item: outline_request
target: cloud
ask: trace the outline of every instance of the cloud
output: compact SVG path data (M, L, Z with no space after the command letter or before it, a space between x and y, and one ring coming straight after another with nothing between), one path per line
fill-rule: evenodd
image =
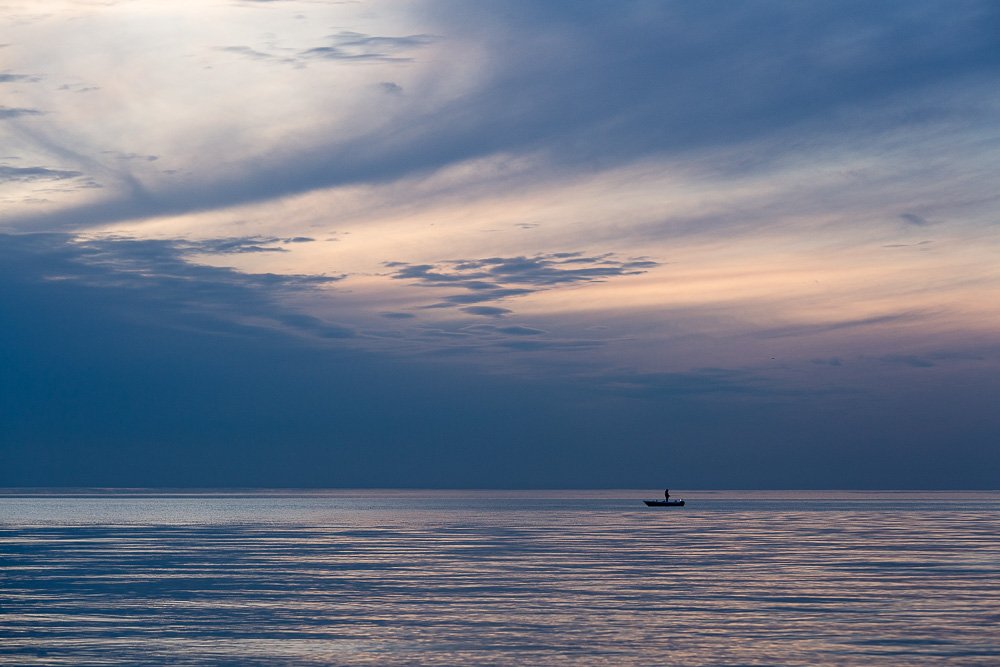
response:
M231 271L179 262L175 245L104 238L89 240L59 234L0 236L0 312L16 314L0 326L0 425L1 485L6 486L137 486L197 486L454 485L489 461L503 461L507 472L524 460L508 443L528 432L544 447L548 446L532 409L538 396L553 402L554 394L500 379L461 374L438 358L433 365L415 365L399 358L381 359L351 346L351 331L289 310L275 301L274 283ZM466 466L462 439L441 436L471 428L485 430L476 439L490 450ZM511 479L506 472L481 478L484 485ZM562 421L563 407L542 420Z
M992 122L993 113L971 109L955 91L983 92L1000 67L1000 46L993 30L1000 9L990 2L875 4L855 2L773 3L733 8L717 3L544 3L477 3L427 2L412 9L428 30L394 37L345 30L329 36L324 45L268 50L250 46L223 47L242 57L350 62L407 60L413 50L429 48L421 73L450 72L456 58L473 70L440 87L408 85L403 108L383 109L372 100L364 123L344 127L321 124L296 128L300 150L278 142L257 147L254 160L224 169L209 159L195 180L151 182L155 197L142 197L124 189L114 198L61 211L27 212L7 217L16 228L78 228L136 217L211 209L348 184L383 183L490 156L532 154L539 162L539 174L605 168L654 157L697 160L719 147L767 139L768 150L755 155L751 167L729 159L718 168L760 171L761 163L825 140L857 148L885 129L925 128L929 117L945 121L956 117L974 126ZM381 69L365 87L385 80ZM179 126L167 130L182 137L188 128Z
M492 306L468 306L460 309L463 312L474 315L489 317L502 317L514 311L507 308Z
M345 62L373 62L396 63L413 61L409 52L433 43L436 39L430 35L417 34L404 36L380 36L350 31L342 31L326 38L326 45L300 49L272 46L267 51L244 45L236 45L217 47L218 51L229 53L254 60L293 65L299 67L305 66L309 61L326 60ZM384 82L379 84L385 92L398 93L402 91L402 87L393 82Z
M298 330L313 333L323 338L340 339L353 338L357 335L356 331L348 327L332 325L316 317L299 313L287 313L274 316L274 320Z
M342 31L327 38L329 45L307 49L299 52L299 58L317 58L333 60L398 62L411 60L410 56L400 55L435 42L435 38L431 35L421 34L402 36L377 36L351 31Z
M926 250L929 245L933 244L933 241L928 240L924 240L919 242L913 243L905 243L883 244L882 247L885 248L893 248L916 247L920 247Z
M246 46L225 46L216 48L219 51L240 56L254 60L299 65L301 64L301 60L294 57L274 54L265 52Z
M919 312L901 312L862 318L856 318L834 321L818 324L802 324L770 328L762 331L760 335L764 338L778 338L810 336L840 330L898 324L919 321L927 317L927 313Z
M533 290L527 289L512 289L499 289L484 291L476 291L472 293L451 295L444 298L444 302L439 302L426 307L430 308L444 308L458 304L471 304L502 300L510 297L521 296L532 293Z
M604 341L592 340L507 340L497 344L503 347L513 350L528 352L536 352L556 350L583 350L596 348L605 345Z
M927 219L919 215L912 213L904 213L899 216L903 221L910 225L921 226L927 226L931 224Z
M943 363L948 364L979 364L1000 357L995 349L980 350L973 349L969 350L941 350L929 352L922 354L891 354L877 357L878 361L891 365L918 368L933 368Z
M230 254L276 252L288 252L283 246L288 244L311 243L314 239L307 237L282 238L263 236L248 236L211 239L192 241L175 241L174 244L177 249L188 254Z
M555 486L652 484L665 466L706 486L802 486L804 469L810 485L828 488L859 485L988 486L997 467L996 367L978 362L959 381L945 382L934 367L913 375L913 383L884 384L873 391L834 394L822 376L808 393L777 379L738 369L696 368L688 372L580 371L578 357L594 358L602 342L568 339L545 340L522 325L463 324L461 330L434 329L414 352L396 353L408 340L389 340L393 353L373 354L358 327L304 314L283 304L284 296L302 297L329 279L322 276L276 276L194 264L188 241L36 234L0 236L0 312L11 315L0 329L0 422L2 426L0 481L7 486L468 486ZM504 368L496 374L461 372L456 362L479 361L486 352ZM953 356L956 362L998 355L995 347L972 354L933 352L918 357ZM513 352L525 353L531 373L512 373ZM949 443L948 469L942 470L941 442ZM821 376L828 369L809 367L809 377ZM457 342L432 346L431 339ZM574 356L564 367L555 360Z
M134 153L135 152L124 153L113 151L102 151L102 153L110 155L120 160L135 160L149 162L154 162L158 160L159 156L154 155Z
M899 365L917 368L930 368L935 366L935 363L927 358L914 355L893 354L879 357L879 360L892 365Z
M465 326L461 329L466 332L471 332L488 336L500 337L507 336L521 337L524 336L537 336L546 334L549 332L537 328L520 325L512 325L500 326L479 323Z
M499 327L495 328L496 331L503 334L518 336L534 336L546 333L545 331L533 327L517 326L507 326L505 327Z
M81 84L64 84L59 87L58 90L76 93L92 93L101 90L100 86Z
M40 116L44 114L40 110L32 108L20 108L0 106L0 119L9 119L27 116Z
M443 261L437 264L411 264L396 261L384 263L393 270L391 277L397 280L411 281L416 285L424 287L463 289L467 292L445 296L443 301L428 306L434 308L490 302L580 283L601 282L614 277L640 275L660 264L648 258L620 259L609 253L587 257L578 252L539 253L533 256L497 257ZM471 311L467 308L461 310L475 314L496 314L491 311Z
M209 332L238 334L256 329L274 329L314 338L350 338L356 334L352 329L297 312L283 303L288 298L343 279L344 275L285 275L242 273L232 269L199 265L190 261L191 256L206 252L244 252L260 239L213 239L202 241L172 240L148 240L111 236L81 237L59 234L0 235L0 242L11 279L26 285L41 285L57 282L96 293L106 289L122 297L122 303L145 304L135 311L152 314L161 308L163 317L174 323Z
M40 79L34 76L10 73L11 72L0 72L0 83L4 83L24 81L29 82L38 82Z
M991 188L999 70L996 4L988 2L870 3L554 2L386 4L321 15L332 3L310 4L310 21L293 21L289 7L262 1L236 21L156 22L193 27L183 44L169 31L95 23L105 52L127 54L127 68L104 67L79 39L58 39L60 30L80 30L81 20L47 19L48 41L17 32L19 67L53 76L71 65L80 81L116 82L85 98L16 82L5 120L5 190L60 190L100 181L106 189L72 203L3 207L11 229L140 229L166 235L177 224L209 239L42 235L0 237L0 393L4 443L35 443L39 427L48 435L36 470L119 465L99 443L117 434L151 470L188 470L187 479L274 480L284 465L298 468L287 480L377 484L384 466L398 466L390 482L465 483L481 468L488 483L528 483L534 475L580 485L566 461L630 461L630 474L685 462L718 485L718 461L741 468L752 485L781 463L793 485L810 469L819 483L841 484L829 460L896 484L898 463L928 455L925 471L938 472L942 442L972 443L982 464L996 459L996 351L962 355L994 334ZM909 245L934 223L949 226L928 254L876 247ZM560 307L515 314L517 299L546 291ZM300 232L328 238L330 224L352 232L332 254ZM671 258L673 275L625 282L660 265L646 254ZM157 219L145 219L267 201L274 206ZM456 381L449 357L483 371ZM424 372L407 393L407 365L415 358ZM331 276L293 268L329 261ZM288 195L339 186L338 191L295 200ZM864 467L844 454L844 442L864 453ZM369 31L325 34L354 21ZM857 393L820 401L842 385ZM930 351L953 346L952 363ZM518 380L493 391L498 376ZM337 269L348 260L357 280ZM372 266L391 255L408 260Z
M42 167L16 167L0 165L0 182L21 182L44 181L58 181L79 178L83 176L81 172L70 170L59 170Z

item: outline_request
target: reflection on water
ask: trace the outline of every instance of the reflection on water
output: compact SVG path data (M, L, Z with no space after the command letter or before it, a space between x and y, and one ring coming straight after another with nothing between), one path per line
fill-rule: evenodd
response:
M645 509L641 492L340 492L302 494L0 496L0 664L545 664L993 665L1000 663L1000 494L791 493L693 492L685 509Z

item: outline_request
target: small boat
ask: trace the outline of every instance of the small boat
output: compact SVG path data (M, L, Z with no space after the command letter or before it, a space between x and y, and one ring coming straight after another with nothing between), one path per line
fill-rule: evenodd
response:
M643 500L647 507L682 507L686 504L682 498L677 500Z

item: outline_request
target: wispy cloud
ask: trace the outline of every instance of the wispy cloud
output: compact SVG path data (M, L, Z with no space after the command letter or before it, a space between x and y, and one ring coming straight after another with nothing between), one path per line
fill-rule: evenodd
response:
M413 59L406 53L435 42L434 36L421 34L402 36L378 36L349 31L343 31L327 38L328 45L303 50L297 54L302 58L314 58L343 61L360 61L405 62Z
M198 241L186 240L173 242L173 246L180 251L189 254L229 254L275 252L287 252L286 245L314 242L314 239L307 237L296 237L284 238L257 236L249 236L199 240Z
M0 72L0 83L23 82L37 82L41 80L40 77L30 75L18 74L10 72Z
M888 364L899 365L916 368L930 368L934 366L934 362L924 357L913 355L906 355L894 354L880 357L880 360Z
M83 177L83 173L78 171L52 169L44 167L16 167L5 165L0 165L0 182L21 182L44 181L57 181L73 179Z
M145 305L138 310L153 318L160 308L165 320L211 332L236 334L256 328L280 330L308 337L343 339L356 336L354 329L299 312L284 303L287 297L343 280L343 275L287 275L242 273L229 268L207 266L191 261L192 256L203 253L245 252L261 243L261 239L212 239L203 241L138 239L112 236L80 237L58 234L3 236L1 245L11 278L21 284L38 286L54 282L94 290L105 290L132 304L134 295L142 295ZM279 238L264 241L281 243Z
M302 49L278 46L273 44L266 47L255 47L240 45L218 47L219 51L245 57L253 60L298 66L304 66L310 61L336 61L349 63L380 62L387 63L412 61L413 57L409 54L416 49L432 44L437 39L430 35L382 36L366 34L352 31L342 31L327 37L323 45ZM387 92L401 92L399 84L388 82L381 84Z
M925 217L912 213L904 213L900 215L901 219L908 224L918 226L926 226L931 224Z
M862 318L856 318L837 320L815 324L806 324L769 328L759 332L763 338L783 338L794 337L798 338L837 331L889 325L895 325L918 322L927 318L928 312L901 312Z
M43 112L34 108L25 108L0 106L0 119L10 119L24 117L39 116L43 115Z
M136 217L202 210L276 198L321 188L358 183L382 183L493 155L533 154L544 158L548 172L616 165L657 156L683 156L697 162L713 148L765 140L769 148L723 164L731 170L759 170L767 161L824 140L858 148L888 128L926 129L928 123L962 117L971 128L993 114L970 106L955 91L956 81L968 82L966 90L984 90L1000 63L995 35L986 29L998 10L989 3L919 4L920 10L889 4L852 11L837 3L773 4L735 10L707 4L649 6L638 2L576 11L561 2L541 7L520 3L506 5L430 2L414 9L428 30L397 35L345 30L328 35L320 45L292 39L282 48L245 43L220 47L232 56L296 64L331 61L397 64L426 48L426 69L451 73L456 79L440 86L407 87L407 95L392 96L401 107L386 108L382 98L351 115L366 122L330 126L316 121L331 100L318 95L311 108L293 107L304 124L280 135L304 137L295 150L277 140L239 148L257 158L221 169L213 158L197 166L197 179L163 179L147 184L157 195L145 199L124 188L114 198L68 210L22 213L8 220L19 227L80 227ZM233 139L246 124L247 136L254 136L252 114L244 121L226 114L224 135ZM259 82L261 92L275 89L277 75L263 74ZM449 64L455 61L476 69L474 77L461 75ZM175 137L186 136L191 129L182 123L164 130ZM375 70L365 89L386 81L386 71ZM261 3L261 18L280 3Z
M489 317L501 317L514 312L510 309L496 306L466 306L459 309L463 312L473 315Z
M267 52L252 48L248 46L226 46L222 47L218 47L218 51L244 57L253 60L288 64L297 65L301 65L301 60L289 55L279 55L271 52Z
M646 257L620 259L610 253L592 256L587 256L579 252L541 253L535 256L495 257L478 259L449 260L435 264L412 264L394 261L385 264L394 271L391 275L393 279L412 281L415 286L462 289L466 292L444 296L443 301L427 306L434 308L498 301L579 283L598 282L621 276L640 275L660 264ZM460 310L472 314L491 316L503 315L510 310L504 308L477 306L466 306Z

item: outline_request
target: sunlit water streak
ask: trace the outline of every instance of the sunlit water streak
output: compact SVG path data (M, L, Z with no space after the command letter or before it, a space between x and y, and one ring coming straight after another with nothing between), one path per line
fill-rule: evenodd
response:
M340 491L303 494L137 494L0 496L0 664L419 664L932 665L1000 665L1000 493L931 494L800 492L706 492L690 494L684 509L644 508L641 492L406 492Z

